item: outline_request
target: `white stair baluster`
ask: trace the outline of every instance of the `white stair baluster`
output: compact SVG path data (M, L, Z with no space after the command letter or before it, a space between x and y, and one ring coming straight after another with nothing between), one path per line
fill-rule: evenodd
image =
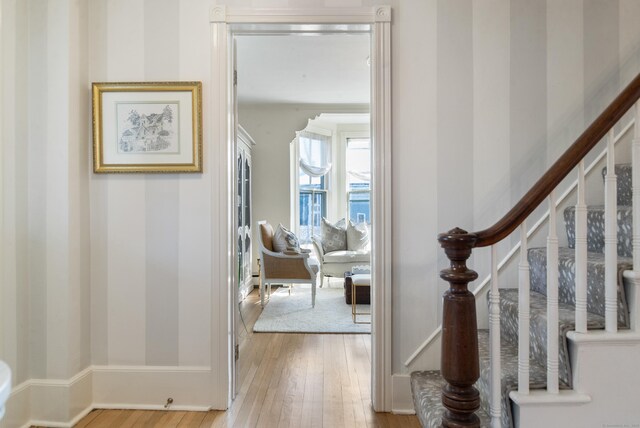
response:
M530 268L527 257L528 250L526 220L520 225L521 233L521 240L519 270L519 310L518 367L518 391L522 394L529 394L529 375L530 323Z
M607 135L607 172L605 178L605 271L605 328L607 332L617 332L617 303L618 299L617 284L617 189L615 170L614 132L612 128Z
M634 138L632 144L632 195L633 199L632 204L632 211L633 217L632 221L633 235L633 270L640 273L640 102L637 102L635 106Z
M634 331L640 331L640 320L637 319L640 315L640 293L638 293L640 278L640 102L636 102L635 109L634 138L632 144L632 223L633 265L635 284L636 282L635 293L630 297L634 300L629 302L631 313L631 326Z
M498 285L498 275L497 264L496 245L492 245L491 250L491 280L489 321L490 333L490 359L491 363L490 408L491 423L493 428L501 428L501 398L502 394L501 387L501 370L500 337L500 301Z
M558 368L559 370L558 355L559 350L558 343L558 323L559 325L558 305L558 241L556 229L556 198L554 189L549 196L549 228L547 242L547 391L551 393L559 393Z
M575 207L575 285L576 289L575 328L576 332L583 333L587 333L587 209L585 201L585 184L584 161L580 161L578 169L578 174L577 203Z

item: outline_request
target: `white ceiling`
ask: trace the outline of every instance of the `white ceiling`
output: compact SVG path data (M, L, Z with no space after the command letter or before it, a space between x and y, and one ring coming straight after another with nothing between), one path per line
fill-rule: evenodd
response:
M237 41L238 98L240 103L290 103L313 104L368 104L370 88L369 81L370 68L367 63L370 52L369 34L333 34L329 35L282 35L238 36Z

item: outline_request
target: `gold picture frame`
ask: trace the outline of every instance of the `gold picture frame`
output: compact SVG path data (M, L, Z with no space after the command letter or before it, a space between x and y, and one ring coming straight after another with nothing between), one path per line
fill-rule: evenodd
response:
M127 82L111 83L97 82L92 84L93 152L94 173L193 173L202 172L202 93L201 82Z

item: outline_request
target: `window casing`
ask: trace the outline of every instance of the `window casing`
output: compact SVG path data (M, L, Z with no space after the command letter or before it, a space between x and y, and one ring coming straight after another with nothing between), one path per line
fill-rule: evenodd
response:
M346 157L345 161L346 171L347 213L350 220L356 224L364 222L371 224L371 147L369 138L346 138Z

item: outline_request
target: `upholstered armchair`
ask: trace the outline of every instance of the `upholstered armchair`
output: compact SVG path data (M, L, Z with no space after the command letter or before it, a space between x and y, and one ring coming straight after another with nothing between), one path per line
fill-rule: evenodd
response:
M311 291L312 307L315 307L316 288L317 276L319 269L317 260L311 256L309 252L303 250L302 252L288 251L279 252L275 251L273 246L274 232L273 227L265 221L258 221L261 266L260 279L260 294L262 307L264 307L267 289L270 297L272 283L281 284L294 284L307 283L311 284Z

